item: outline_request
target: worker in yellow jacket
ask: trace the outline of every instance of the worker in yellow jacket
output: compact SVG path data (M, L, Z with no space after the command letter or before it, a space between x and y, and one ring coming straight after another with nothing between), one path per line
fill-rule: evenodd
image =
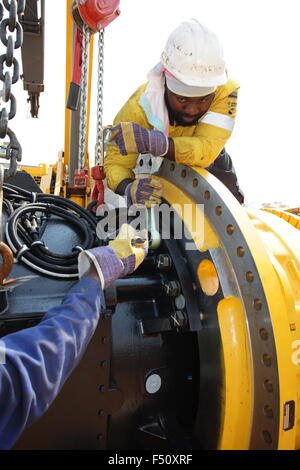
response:
M227 77L221 44L215 34L197 21L193 19L182 23L170 35L160 61L148 74L148 82L140 87L131 97L116 116L111 134L104 166L109 187L118 194L127 196L133 203L140 202L150 205L161 202L162 190L161 182L153 177L136 179L133 170L136 166L138 154L149 153L154 157L171 159L179 164L204 167L222 181L240 202L244 201L231 160L224 147L234 128L239 85Z

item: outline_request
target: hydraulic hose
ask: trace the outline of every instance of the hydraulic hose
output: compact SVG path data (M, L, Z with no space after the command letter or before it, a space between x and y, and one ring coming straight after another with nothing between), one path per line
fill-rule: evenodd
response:
M74 202L59 196L41 193L33 193L6 183L3 188L4 196L4 206L9 216L6 226L5 232L8 244L12 250L16 259L44 275L57 278L78 278L77 260L79 251L85 250L95 246L95 236L97 220L94 215ZM73 246L70 252L62 254L53 252L47 247L42 239L45 230L51 216L63 219L65 223L76 228L80 238L80 245Z

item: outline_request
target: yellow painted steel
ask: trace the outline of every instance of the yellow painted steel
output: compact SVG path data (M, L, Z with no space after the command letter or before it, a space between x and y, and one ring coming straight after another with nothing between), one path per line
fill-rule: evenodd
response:
M204 217L203 210L200 205L195 206L194 201L185 193L179 190L176 185L166 180L162 180L164 187L164 197L172 207L177 214L181 217L189 231L199 251L205 251L209 249L216 248L219 246L219 240L213 229L206 218ZM197 231L197 221L201 220L203 224L203 233Z
M273 301L270 311L276 344L280 389L280 412L279 449L300 449L300 441L299 411L300 397L300 357L297 353L300 342L300 240L299 231L287 221L274 214L259 210L247 210L252 223L264 244L269 257L268 272L275 271L280 287L269 294ZM283 427L284 417L284 404L293 399L296 404L296 425L290 430L284 431ZM269 283L266 279L265 284Z
M219 391L222 398L222 428L220 434L218 449L222 450L235 449L241 450L248 448L252 416L252 371L247 330L242 302L237 298L227 299L219 303L218 315L223 347L223 361L224 389ZM164 190L163 197L173 207L178 209L176 211L188 228L199 251L204 251L220 247L220 240L210 223L207 217L204 217L203 236L195 233L195 222L192 217L185 217L186 212L183 206L195 204L192 198L172 183L163 179ZM177 208L181 205L181 210Z
M232 297L226 297L218 303L217 310L223 349L225 381L222 393L223 403L223 411L222 430L220 437L218 448L224 450L247 450L249 443L252 414L252 382L253 384L251 357L244 311L242 303L239 299Z
M247 211L239 207L231 199L229 206L239 224L255 262L266 297L272 321L276 345L280 391L280 424L278 449L299 449L298 423L292 429L284 431L283 427L285 404L290 401L296 401L296 418L298 413L299 397L299 364L295 365L292 361L293 345L299 338L299 321L297 311L299 314L300 250L300 241L299 232L288 223L274 215L261 210L253 211ZM231 198L225 189L218 187L218 192L222 191L222 197L225 201ZM214 187L219 186L219 182L213 181ZM248 222L251 221L252 228ZM234 413L234 408L230 411Z
M48 170L48 165L46 164L40 164L37 166L22 166L18 167L18 170L21 171L25 171L32 175L33 176L37 176L41 177L47 174Z
M18 171L25 171L31 175L44 193L50 193L51 189L51 184L53 169L53 165L41 164L37 165L39 166L22 166L18 167Z
M239 205L222 184L204 170L194 168L202 177L210 182L230 209L235 220L243 234L254 260L268 305L273 329L277 355L280 396L280 410L278 436L278 449L300 449L300 418L299 414L300 396L300 317L300 237L297 224L291 223L291 219L278 213L269 213L263 210L247 210ZM243 289L236 278L237 286L240 297L226 297L218 304L218 319L222 341L224 372L224 389L222 393L223 404L222 415L222 427L219 442L219 449L247 449L251 430L254 386L253 373L255 367L251 353L247 320L243 304ZM172 183L164 179L164 197L170 205L193 204L192 198ZM206 214L205 219L205 234L201 241L195 240L197 247L202 251L214 247L222 247L218 235ZM286 404L293 400L296 405L296 414L295 425L288 429L286 423ZM190 232L193 233L193 221L184 219L183 207L178 213L183 215L183 220L190 228ZM271 420L275 410L265 410ZM219 266L215 266L217 273Z
M264 211L272 213L283 219L293 226L299 230L300 230L300 221L299 210L295 209L288 210L275 208L269 207L271 208L265 208L263 209Z
M212 261L205 259L200 262L197 270L198 276L202 290L207 296L212 296L216 294L219 288L219 281L217 272L215 267Z

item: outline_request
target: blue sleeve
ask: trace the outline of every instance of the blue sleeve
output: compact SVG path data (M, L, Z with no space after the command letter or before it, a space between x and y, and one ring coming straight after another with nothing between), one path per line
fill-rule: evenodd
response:
M98 282L91 278L82 278L66 295L61 305L48 311L39 325L3 337L0 341L1 358L0 369L0 449L7 449L11 448L25 427L42 415L48 408L59 392L64 383L74 368L79 362L96 328L101 310L104 306L104 296Z

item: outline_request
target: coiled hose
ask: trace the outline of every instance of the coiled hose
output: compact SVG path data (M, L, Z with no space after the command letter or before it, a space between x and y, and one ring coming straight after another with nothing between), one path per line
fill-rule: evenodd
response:
M24 263L30 268L47 276L66 279L78 278L78 271L77 260L79 252L95 246L95 236L97 220L93 214L72 201L60 196L41 193L34 193L6 183L3 187L4 200L3 204L9 215L5 231L7 242L13 252L16 259ZM59 217L69 225L73 225L80 235L80 245L73 246L69 253L63 254L54 252L45 246L42 237L48 222L51 216Z

